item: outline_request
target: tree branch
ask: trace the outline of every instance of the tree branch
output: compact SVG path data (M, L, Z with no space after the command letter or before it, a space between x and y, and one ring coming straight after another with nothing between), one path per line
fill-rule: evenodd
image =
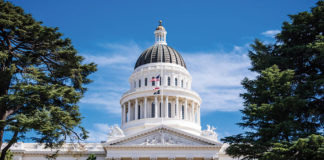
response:
M6 147L3 148L1 152L0 160L4 160L6 155L6 153L11 146L17 141L17 138L19 131L15 131L14 135L13 136L9 142L6 146Z

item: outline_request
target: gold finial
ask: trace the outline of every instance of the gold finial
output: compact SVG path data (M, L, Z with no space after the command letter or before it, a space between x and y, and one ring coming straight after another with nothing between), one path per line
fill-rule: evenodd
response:
M159 20L159 26L162 26L162 20Z

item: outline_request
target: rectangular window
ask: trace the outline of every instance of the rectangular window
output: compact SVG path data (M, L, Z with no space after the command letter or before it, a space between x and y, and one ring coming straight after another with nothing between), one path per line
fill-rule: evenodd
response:
M141 116L140 113L141 115L140 105L138 105L138 119L142 118L141 117Z
M134 88L136 88L136 81L134 81Z
M168 103L168 117L171 118L171 103Z
M178 82L176 77L175 79L175 85L176 87L178 83L176 82Z
M168 78L168 86L172 85L171 84L171 80L169 76Z
M151 114L151 118L154 118L155 116L155 105L156 104L152 103L151 110L152 110Z
M139 80L139 89L141 86L141 80Z
M184 119L184 106L182 104L182 119Z
M162 117L162 107L160 102L159 113L160 111L159 116L160 117Z
M145 78L145 86L147 86L147 78Z
M181 80L181 86L183 89L183 80Z

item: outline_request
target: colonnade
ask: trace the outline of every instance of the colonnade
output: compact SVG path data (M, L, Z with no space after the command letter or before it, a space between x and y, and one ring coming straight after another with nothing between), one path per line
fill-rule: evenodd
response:
M150 96L148 97L143 97L129 100L122 104L122 125L128 122L135 120L150 118L166 118L181 119L189 121L200 124L200 108L199 103L189 99L182 97L166 96L160 97L162 96Z

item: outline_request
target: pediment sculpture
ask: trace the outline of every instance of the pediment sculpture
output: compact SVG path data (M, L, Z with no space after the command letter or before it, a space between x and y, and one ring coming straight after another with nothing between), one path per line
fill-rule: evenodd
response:
M218 136L219 135L215 132L216 128L212 126L208 125L207 124L207 128L206 130L202 130L201 135L207 138L217 140Z
M118 138L123 137L125 136L123 131L118 125L114 125L110 127L109 130L108 137L108 141L110 141L110 140Z

